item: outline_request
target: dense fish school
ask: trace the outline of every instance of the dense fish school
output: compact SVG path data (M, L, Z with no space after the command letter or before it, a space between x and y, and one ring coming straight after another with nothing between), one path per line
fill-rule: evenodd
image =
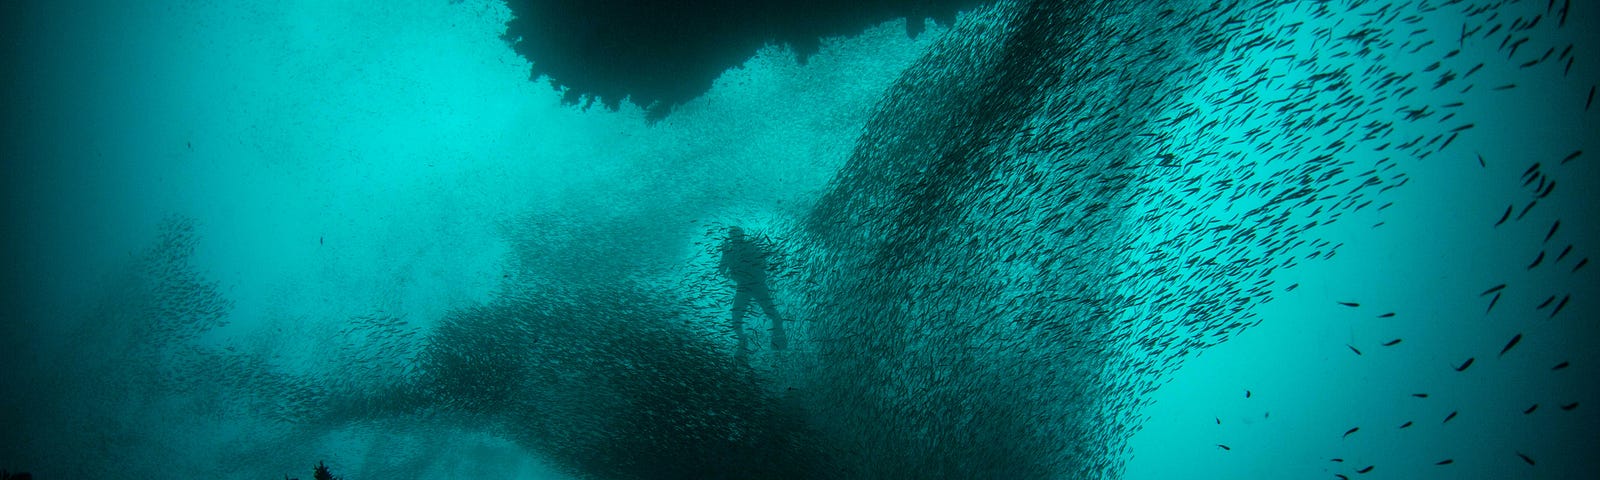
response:
M191 223L175 216L132 285L146 308L114 313L132 318L152 376L171 382L136 391L215 390L228 411L259 417L285 429L285 443L342 431L488 432L547 458L569 476L596 479L729 479L1122 478L1154 393L1196 356L1269 321L1257 309L1283 295L1307 296L1334 314L1396 325L1392 331L1326 340L1341 362L1373 362L1424 345L1447 345L1452 354L1406 365L1448 380L1380 391L1392 402L1426 402L1417 418L1352 415L1320 435L1334 446L1292 478L1378 478L1402 472L1436 472L1437 478L1477 478L1512 467L1539 479L1552 441L1482 438L1503 454L1488 459L1441 450L1424 457L1371 453L1362 442L1426 444L1471 421L1516 422L1552 414L1594 424L1580 394L1505 386L1518 406L1500 411L1473 407L1457 392L1476 375L1592 377L1580 344L1555 342L1552 326L1594 321L1572 315L1586 300L1593 216L1554 218L1554 204L1594 200L1582 145L1560 145L1554 158L1495 151L1493 107L1532 85L1566 85L1549 93L1570 117L1541 120L1593 131L1594 44L1578 37L1595 26L1591 4L1567 0L1259 1L1007 0L968 11L887 90L843 166L801 219L708 219L694 226L701 241L669 268L635 268L625 222L537 212L513 222L514 260L492 302L453 311L429 329L381 312L354 316L318 360L341 366L336 377L274 366L262 349L222 350L196 346L195 338L224 323L230 300L186 263L196 241ZM1414 173L1426 166L1512 185L1515 195L1484 191L1494 207L1455 211L1510 248L1512 261L1441 302L1466 303L1477 318L1442 318L1413 307L1297 287L1283 272L1334 258L1355 235L1385 235ZM787 350L760 349L746 361L734 361L734 335L726 325L728 288L712 270L725 227L737 222L754 230L773 248L773 292L789 319ZM1218 435L1195 445L1216 456L1274 455L1244 446L1249 427L1221 413L1194 419ZM1450 334L1455 325L1494 324L1493 335ZM251 453L317 457L309 448L281 447ZM1266 402L1268 388L1247 389L1237 402ZM767 344L765 322L752 320L755 345ZM1421 275L1375 280L1396 283L1444 281ZM405 477L404 464L367 474Z

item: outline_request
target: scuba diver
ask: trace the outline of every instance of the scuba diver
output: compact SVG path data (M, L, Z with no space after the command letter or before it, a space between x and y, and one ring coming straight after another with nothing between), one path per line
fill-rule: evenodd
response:
M786 348L786 336L783 319L778 314L766 282L767 256L755 240L748 238L740 227L732 226L728 230L728 237L722 248L722 255L718 271L733 281L735 285L731 322L738 342L736 357L743 358L747 354L748 344L743 327L744 312L752 301L759 305L771 320L773 325L771 341L773 350L782 350Z

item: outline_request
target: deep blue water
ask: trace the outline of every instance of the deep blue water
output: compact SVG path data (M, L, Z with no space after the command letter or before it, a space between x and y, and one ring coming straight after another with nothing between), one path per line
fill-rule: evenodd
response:
M796 50L771 43L664 116L644 105L575 104L502 37L514 13L498 0L216 2L67 0L3 5L4 267L0 316L0 468L41 478L309 478L318 461L343 478L1408 478L1589 478L1598 470L1596 267L1587 265L1597 233L1595 8L1586 1L1016 1L980 6L910 36L902 18ZM719 272L729 225L743 227L760 253L760 289ZM736 333L730 314L740 290L770 297L784 341L757 294Z

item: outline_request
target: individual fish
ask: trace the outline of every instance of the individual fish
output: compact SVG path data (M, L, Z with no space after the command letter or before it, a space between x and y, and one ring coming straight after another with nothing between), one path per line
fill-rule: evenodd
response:
M1374 470L1375 466L1370 465L1356 471L1359 474L1365 474L1370 472Z
M1553 371L1558 371L1566 368L1570 365L1568 361L1563 361L1550 369Z
M1418 398L1428 398L1430 394L1424 393L1413 393L1412 396Z
M1518 344L1522 340L1523 336L1521 333L1518 333L1503 347L1498 356L1502 357L1506 353Z
M1447 423L1451 420L1457 416L1458 412L1456 411L1451 411L1445 418L1441 423Z
M1562 405L1560 408L1564 411L1571 411L1579 406L1579 402L1575 402L1566 405Z
M1540 305L1536 307L1536 310L1541 310L1547 307L1556 300L1556 295L1551 295L1544 301Z
M1558 163L1564 164L1579 157L1582 153L1582 150L1578 150L1571 153L1564 158Z
M1578 262L1572 270L1573 273L1577 272L1580 269L1587 264L1588 260L1586 257Z
M1468 358L1465 362L1454 368L1458 372L1463 372L1473 364L1475 358Z
M1355 308L1360 306L1360 304L1355 302L1348 302L1341 301L1337 302L1337 303L1344 306L1349 307Z
M1502 293L1496 293L1492 299L1487 309L1486 308L1486 313L1493 310L1492 309L1501 297Z
M1569 244L1559 253L1557 259L1554 261L1559 262L1567 256L1573 249L1573 245Z
M1331 458L1330 461L1332 462L1341 463L1345 462L1343 458Z
M1529 465L1535 465L1535 461L1527 455L1520 452L1516 452L1516 455Z
M1453 459L1445 459L1435 463L1435 465L1448 465L1453 463Z
M1335 474L1335 477L1340 479L1343 480L1349 480L1349 477L1346 476L1342 474Z
M1231 447L1227 445L1221 444L1217 444L1218 447L1226 451L1231 451Z
M1486 163L1482 155L1478 153L1477 157L1481 168L1486 168Z
M1354 346L1347 344L1347 347L1357 355L1359 356L1362 355L1362 352Z
M1397 338L1390 341L1383 343L1382 345L1386 347L1391 346L1397 345L1397 344L1401 343L1402 339Z
M1397 315L1393 312L1388 312L1378 316L1378 318L1391 318Z
M1570 299L1571 294L1566 294L1556 306L1547 318L1552 318L1561 311Z
M1499 284L1484 291L1484 292L1480 293L1480 297L1485 296L1489 294L1497 292L1503 289L1508 285L1505 284Z
M1504 223L1509 219L1511 214L1514 210L1514 205L1508 205L1506 210L1501 217L1494 225L1496 228Z
M1508 60L1512 57L1514 57L1516 52L1521 45L1530 40L1530 37L1523 37L1510 45L1510 51L1508 55Z
M1246 398L1251 398L1252 394L1250 390L1246 388L1244 396Z
M1548 196L1553 190L1557 183L1552 180L1536 195L1536 199L1542 199Z
M1406 422L1398 427L1400 429L1404 429L1409 427L1413 425L1414 422L1410 421L1406 421Z
M1585 111L1589 110L1595 96L1596 86L1591 86L1587 99L1585 106Z
M1539 405L1537 403L1532 405L1523 411L1523 414L1526 415L1534 413L1538 409Z
M1296 289L1299 285L1298 283L1295 283L1286 288L1285 289L1286 292L1291 292Z
M1357 432L1361 428L1357 427L1353 427L1344 433L1342 438L1346 438L1350 435Z
M1560 227L1560 221L1558 220L1553 223L1544 240L1546 243L1550 240Z
M1519 221L1529 213L1533 207L1537 205L1537 198L1536 200L1530 201L1524 208L1515 218L1515 219ZM1551 182L1552 187L1555 182ZM1544 196L1544 194L1541 194L1540 197Z
M1530 265L1525 268L1529 270L1536 267L1541 264L1544 258L1546 253L1542 250L1536 257Z
M1220 419L1220 417L1216 417L1215 420L1217 425L1219 425L1221 424Z

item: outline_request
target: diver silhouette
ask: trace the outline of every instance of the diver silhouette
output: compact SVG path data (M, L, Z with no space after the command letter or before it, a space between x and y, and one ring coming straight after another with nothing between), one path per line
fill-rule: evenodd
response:
M731 322L738 342L737 356L742 358L748 353L748 342L744 331L743 317L751 302L757 303L772 321L771 347L776 350L785 349L787 343L783 320L778 313L772 299L766 280L767 259L766 254L757 242L745 236L741 228L734 226L728 228L728 237L722 248L722 256L718 271L733 281L735 285Z

